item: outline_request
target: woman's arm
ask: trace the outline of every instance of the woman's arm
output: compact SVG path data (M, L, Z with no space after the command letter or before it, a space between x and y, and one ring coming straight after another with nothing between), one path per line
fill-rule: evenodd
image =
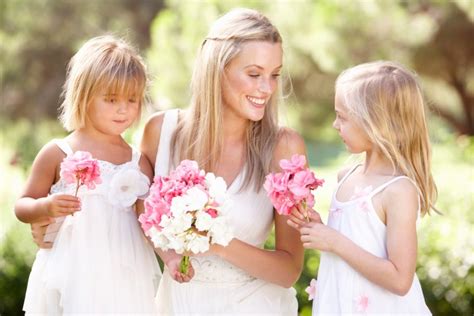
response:
M147 122L145 126L140 145L140 150L148 159L151 164L153 170L155 169L156 157L160 139L161 131L162 126L164 117L164 112L160 112L153 115Z
M78 198L70 195L62 194L48 195L52 184L56 181L58 167L64 157L62 151L52 141L43 147L38 154L33 163L30 176L27 180L24 191L15 204L15 214L20 221L27 223L32 223L44 220L50 217L66 216L80 210L80 202Z
M311 223L301 229L301 238L305 248L309 248L332 252L340 257L370 281L398 295L404 296L411 287L415 273L417 250L416 223L418 204L418 194L416 189L410 181L402 179L391 185L382 192L382 204L387 217L387 246L388 258L386 259L375 256L362 248L338 232L320 223Z
M258 248L234 238L227 247L213 245L211 249L215 253L236 266L246 271L253 276L284 287L291 287L297 280L301 274L303 263L303 249L300 239L299 232L286 224L287 217L274 212L275 224L275 250L267 250ZM306 155L304 141L296 132L286 129L284 129L275 149L273 165L273 171L279 171L279 161L282 159L289 159L294 154Z

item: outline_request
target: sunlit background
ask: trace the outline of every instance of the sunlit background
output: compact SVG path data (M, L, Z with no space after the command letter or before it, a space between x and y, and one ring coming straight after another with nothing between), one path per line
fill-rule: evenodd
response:
M326 185L316 192L317 209L326 216L338 169L351 162L331 125L334 118L333 109L334 81L339 72L358 63L382 59L396 60L415 70L419 75L429 103L429 124L433 146L433 173L439 189L438 207L444 214L428 216L422 219L418 231L419 246L417 271L427 303L434 315L474 315L474 98L474 0L433 1L347 0L201 1L105 0L101 1L43 0L2 0L0 4L0 252L0 315L20 315L29 271L36 252L28 225L18 222L13 213L14 201L20 193L32 161L42 145L53 138L60 138L66 135L56 118L67 62L86 39L109 32L126 37L139 47L148 64L152 82L150 89L153 103L148 106L142 121L153 112L173 107L186 107L189 100L189 81L196 52L210 25L218 16L234 7L248 7L257 9L267 15L281 31L284 42L284 51L286 104L281 111L281 122L299 131L305 138L312 168L318 176L326 179ZM319 262L319 253L307 250L304 271L296 285L301 315L311 315L311 304L304 289L316 275ZM129 141L136 144L140 137L140 126L125 135ZM273 246L271 238L266 245Z

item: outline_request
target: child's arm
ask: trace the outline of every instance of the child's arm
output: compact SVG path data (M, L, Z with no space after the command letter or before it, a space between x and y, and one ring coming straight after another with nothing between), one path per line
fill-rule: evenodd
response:
M80 210L80 202L78 198L71 195L62 194L48 195L52 184L56 181L58 167L65 155L61 151L52 141L41 149L33 163L30 176L27 180L25 188L22 194L15 204L15 214L20 221L27 223L33 223L51 217L66 216Z
M357 245L340 233L320 223L311 223L301 229L302 239L305 248L311 248L331 252L339 256L353 268L369 280L374 283L398 295L404 296L411 287L415 273L417 249L416 224L418 205L418 193L413 184L408 180L402 179L387 187L382 193L382 204L387 218L387 246L388 258L386 259L375 256Z

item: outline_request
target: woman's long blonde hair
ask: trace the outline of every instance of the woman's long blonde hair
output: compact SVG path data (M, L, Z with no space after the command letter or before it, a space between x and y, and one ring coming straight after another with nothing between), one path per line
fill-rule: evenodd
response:
M377 61L356 66L341 73L336 82L336 90L342 101L349 111L363 128L371 141L381 153L387 157L395 170L402 173L414 181L418 188L421 199L420 211L423 215L429 212L437 198L437 190L431 172L431 149L425 115L425 106L421 89L415 74L396 63L387 61Z
M118 38L111 35L105 35L93 38L87 41L71 59L68 65L67 76L63 89L63 101L60 108L60 119L67 131L72 131L84 127L89 104L94 96L102 89L106 89L108 93L126 96L135 96L140 102L140 109L145 101L147 80L146 67L141 57L133 47L123 39Z
M225 68L229 63L240 51L243 44L249 41L264 41L274 43L281 43L282 39L278 31L267 18L255 10L245 9L234 9L217 20L202 44L195 63L191 84L192 93L190 106L183 119L179 122L172 139L172 156L175 163L183 159L192 159L197 161L201 167L208 171L214 171L220 159L223 146L223 116L222 81ZM257 122L249 122L246 133L246 170L242 188L254 183L256 191L261 189L265 176L269 172L274 149L278 135L278 111L277 104L281 96L281 83L279 82L277 91L271 98L266 108L263 119Z

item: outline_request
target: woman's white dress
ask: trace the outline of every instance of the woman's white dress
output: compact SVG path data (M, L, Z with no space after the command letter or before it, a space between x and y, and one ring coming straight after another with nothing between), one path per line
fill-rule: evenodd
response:
M297 308L296 291L292 288L285 288L253 277L241 269L215 256L190 258L195 271L195 277L188 283L179 283L173 280L166 269L163 274L157 295L157 303L160 314L165 315L297 315ZM262 247L271 231L273 223L273 207L264 190L257 193L250 187L239 192L240 187L245 175L241 172L227 189L231 199L231 206L228 216L228 222L231 226L237 239L258 247ZM170 140L178 120L178 110L170 110L165 113L157 156L155 171L155 175L167 175L170 170Z
M137 197L133 192L138 184L147 185L147 180L138 167L140 153L134 150L132 161L119 165L99 160L99 164L102 183L93 190L89 190L83 185L77 194L81 200L81 211L66 217L54 241L52 249L42 249L38 252L30 275L23 310L28 314L56 315L71 314L103 315L107 313L118 314L155 314L156 310L154 298L161 274L153 249L145 238L138 221L132 203ZM74 194L76 184L66 184L62 178L50 189L50 194L59 193ZM72 154L72 150L65 140L56 140L57 145L67 154Z

